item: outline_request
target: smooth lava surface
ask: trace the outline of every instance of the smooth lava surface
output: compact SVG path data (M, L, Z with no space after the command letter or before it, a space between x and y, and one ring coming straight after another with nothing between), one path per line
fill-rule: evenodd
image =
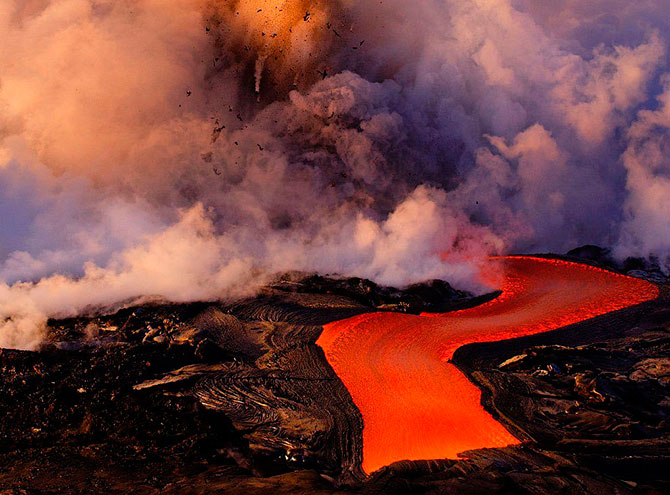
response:
M350 393L363 418L363 471L370 473L399 460L453 458L467 450L508 446L519 442L481 406L481 392L449 361L457 348L468 343L502 340L545 332L656 298L660 292L654 284L586 265L558 260L519 256L493 259L492 263L503 269L502 293L498 298L479 306L449 313L418 316L394 313L371 313L328 324L316 343L323 348L327 359Z

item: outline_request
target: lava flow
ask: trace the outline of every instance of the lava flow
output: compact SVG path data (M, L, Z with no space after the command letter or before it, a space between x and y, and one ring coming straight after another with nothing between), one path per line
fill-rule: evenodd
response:
M481 392L449 361L456 349L468 343L501 340L545 332L656 298L659 290L654 284L586 265L551 259L524 257L507 257L491 261L503 264L504 274L500 297L474 308L429 317L392 313L365 314L326 325L317 343L322 347L329 362L350 393L363 418L363 469L368 473L399 460L454 458L463 451L480 448L502 447L519 442L481 406Z

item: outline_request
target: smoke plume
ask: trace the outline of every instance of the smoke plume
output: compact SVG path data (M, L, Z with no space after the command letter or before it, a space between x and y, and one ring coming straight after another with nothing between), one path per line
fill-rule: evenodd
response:
M464 287L476 287L478 265L489 255L523 251L560 251L585 243L613 246L618 256L654 255L670 269L670 23L664 2L615 0L535 2L530 0L448 0L357 2L350 0L4 0L0 10L0 347L33 348L40 343L47 318L71 316L150 298L184 301L237 297L250 293L280 271L300 270L368 277L385 284L402 285L431 278L444 278Z

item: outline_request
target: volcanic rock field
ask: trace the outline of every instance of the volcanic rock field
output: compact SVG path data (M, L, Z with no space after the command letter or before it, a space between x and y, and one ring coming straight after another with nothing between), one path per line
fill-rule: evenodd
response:
M476 298L438 281L398 290L379 286L363 279L336 279L298 274L285 275L253 297L236 303L150 304L125 308L109 315L50 321L48 340L38 352L1 350L0 406L4 420L0 424L0 494L101 493L371 493L664 493L669 489L670 337L670 287L658 274L639 269L631 273L657 281L658 298L548 332L510 340L465 345L455 350L450 362L481 391L482 407L517 441L512 446L471 450L454 459L400 460L369 473L364 472L363 416L317 342L325 325L366 313L446 313L492 303L499 293ZM562 259L592 264L604 261L572 257ZM388 431L397 434L403 426L387 422Z

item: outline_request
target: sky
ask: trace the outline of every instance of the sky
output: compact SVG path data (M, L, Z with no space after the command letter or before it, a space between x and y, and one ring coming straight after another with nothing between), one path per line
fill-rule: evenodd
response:
M0 347L35 348L43 340L46 318L72 316L152 299L182 302L247 296L278 273L295 270L364 277L397 286L439 277L467 290L482 290L478 271L487 256L515 252L562 252L586 243L610 247L616 256L656 256L667 271L670 267L670 18L663 0L556 0L552 2L525 0L318 1L229 0L4 0L0 6Z

